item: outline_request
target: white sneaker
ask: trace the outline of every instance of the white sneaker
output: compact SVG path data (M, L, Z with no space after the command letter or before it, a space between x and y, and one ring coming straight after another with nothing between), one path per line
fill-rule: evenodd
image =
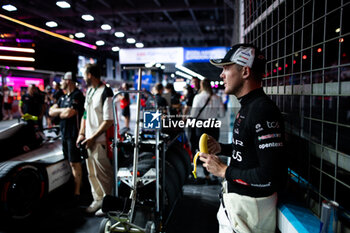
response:
M86 207L86 212L89 213L94 213L102 207L102 200L97 200L99 201L93 201L89 207L87 209Z
M95 216L100 217L106 216L106 213L103 212L101 208L95 212Z

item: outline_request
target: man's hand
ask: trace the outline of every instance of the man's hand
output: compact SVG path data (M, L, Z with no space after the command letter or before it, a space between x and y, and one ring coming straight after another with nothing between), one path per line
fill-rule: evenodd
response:
M199 158L203 163L203 168L204 166L207 170L209 172L216 176L220 177L225 178L226 168L227 170L227 165L222 162L221 161L217 155L211 154L200 153L199 156L200 156Z
M208 149L208 153L211 154L216 154L220 152L221 152L221 147L219 143L212 137L209 134L208 136L207 145Z
M85 136L83 134L79 134L79 135L76 141L76 147L79 148L79 143L84 140L85 140Z
M86 139L81 143L84 144L85 144L86 149L91 149L95 143L95 138L93 137L91 137Z

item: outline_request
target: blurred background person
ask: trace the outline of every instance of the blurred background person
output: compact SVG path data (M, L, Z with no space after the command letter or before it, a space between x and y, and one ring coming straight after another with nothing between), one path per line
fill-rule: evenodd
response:
M38 118L38 120L34 121L39 127L41 130L42 128L42 121L41 123L42 115L43 104L42 98L39 94L37 90L38 90L36 86L32 84L28 86L27 93L22 96L20 101L19 104L19 111L22 118L24 116L23 115L27 113L33 116L39 117Z
M13 119L12 112L13 95L12 91L7 87L9 86L4 85L3 90L3 95L4 109L6 116L5 114L4 120L11 120Z
M64 95L64 93L62 89L61 88L61 84L57 82L54 81L53 84L53 93L52 98L53 104L57 103L57 102L60 98L60 97Z
M165 93L169 93L170 95L170 102L168 102L170 109L170 113L171 115L175 115L180 114L181 106L180 98L181 98L180 94L179 94L176 92L172 83L167 83L165 87Z
M118 99L120 103L120 107L122 110L122 115L124 119L125 126L129 131L130 117L130 98L129 93L121 93L123 94L118 95ZM129 90L129 86L127 83L123 83L121 87L122 92L123 91L125 91Z
M183 115L185 115L189 114L192 106L193 100L195 95L193 89L190 85L187 84L184 88L183 97L184 104Z
M61 88L61 84L57 82L53 81L53 90L51 101L51 106L57 103L57 102L64 94L63 90ZM54 116L56 117L51 117L51 125L59 125L60 121L60 120L59 116Z
M164 89L163 85L160 83L156 83L154 87L152 89L152 94L155 95L155 101L157 102L158 108L159 109L161 109L163 113L166 113L168 104L165 98L162 96ZM148 109L150 109L154 108L153 101L154 101L152 97L147 98L146 107Z
M223 116L224 110L223 104L220 97L213 92L209 79L205 79L200 81L200 90L198 94L194 96L191 112L191 117L196 119L198 121L204 121L210 118L217 119ZM196 128L194 137L191 136L191 147L193 155L199 147L199 140L202 134L205 133L211 136L218 141L220 134L220 128L212 127L207 128L203 127L201 128ZM205 169L203 169L207 179L209 179L209 172Z
M194 90L193 91L194 95L195 95L199 92L200 88L200 79L197 77L192 77L191 81L191 85Z

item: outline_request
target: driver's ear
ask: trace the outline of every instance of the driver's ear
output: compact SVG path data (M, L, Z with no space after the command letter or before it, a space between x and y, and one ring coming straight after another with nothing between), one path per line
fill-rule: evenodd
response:
M251 72L251 68L247 66L244 66L242 69L242 76L245 80L246 79L250 76Z

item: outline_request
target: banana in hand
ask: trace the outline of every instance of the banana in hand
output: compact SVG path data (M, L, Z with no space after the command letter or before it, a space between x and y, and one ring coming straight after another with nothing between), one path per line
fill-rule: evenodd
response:
M199 156L199 153L201 152L204 153L208 153L208 147L207 145L208 135L204 133L205 134L202 134L199 141L199 145L200 152L199 152L197 152L193 160L194 168L192 172L195 178L197 178L196 172L197 166L197 160Z

